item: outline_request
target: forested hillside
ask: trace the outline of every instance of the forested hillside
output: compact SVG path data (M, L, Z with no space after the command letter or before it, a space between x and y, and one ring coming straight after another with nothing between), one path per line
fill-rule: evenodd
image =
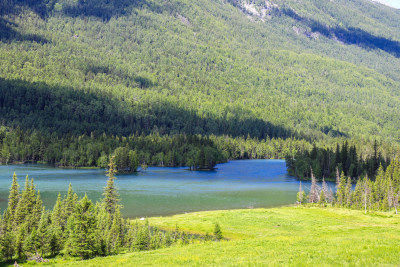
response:
M348 138L371 144L374 139L395 144L400 141L400 18L400 11L367 0L309 0L300 2L293 0L255 1L121 0L117 1L65 0L40 0L32 1L11 0L0 2L0 121L3 126L0 141L2 163L23 160L42 160L70 166L101 166L101 158L112 153L119 147L126 147L138 154L139 163L171 166L182 165L205 168L229 158L254 157L253 149L246 149L249 143L272 144L279 138L277 149L261 150L255 157L284 157L282 147L293 156L298 150L311 148L310 142L323 140L333 143L333 138ZM155 136L165 145L155 150L150 140L141 147L132 142L121 141L123 137L138 138L142 136ZM98 141L102 148L91 155L70 155L86 150L89 138L92 147ZM32 145L35 135L39 136L41 146L35 158L26 148ZM188 146L183 148L175 135L182 135ZM236 146L229 149L221 140ZM114 144L104 148L105 139ZM49 153L50 146L57 147L54 153ZM281 145L287 138L291 145Z

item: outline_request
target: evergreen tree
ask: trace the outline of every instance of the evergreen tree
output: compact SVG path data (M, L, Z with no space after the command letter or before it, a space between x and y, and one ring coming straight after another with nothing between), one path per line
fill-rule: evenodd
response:
M93 205L86 195L77 204L73 214L70 218L68 224L68 244L67 248L66 253L73 256L78 256L82 259L87 259L92 257L95 255L96 247L96 228L97 224Z
M223 236L221 228L219 224L217 223L215 223L214 228L214 236L217 241L219 241L223 239Z
M109 167L107 173L108 179L107 184L104 190L103 196L104 196L103 202L105 203L105 208L107 212L111 215L113 215L117 206L119 201L117 191L114 182L116 178L115 176L116 170L114 162L114 157L111 157L110 160Z
M349 177L347 177L347 181L345 191L345 198L344 196L346 204L347 207L351 207L352 203L351 201L352 193L351 195L352 191L352 187L351 178Z
M324 205L325 203L329 201L329 194L328 187L327 183L326 183L324 178L323 178L321 190L319 199L319 203Z
M123 228L122 224L122 220L119 206L117 206L115 213L113 217L113 220L111 228L109 232L109 236L108 241L110 243L111 249L113 253L117 253L119 250L122 244L122 239L123 237L122 232Z
M64 199L62 204L63 208L63 212L62 216L64 221L66 222L73 212L76 204L76 201L74 197L74 192L70 183L67 194L67 195Z
M46 212L44 208L43 207L40 220L38 224L38 228L37 233L40 251L41 255L46 254L50 252L50 241L49 243L50 237L50 232L51 216L49 212Z
M345 177L343 170L339 179L339 184L338 186L336 196L337 194L337 203L339 206L343 206L345 204L346 198L346 175Z
M31 198L32 194L31 193L31 189L28 176L26 176L25 186L21 194L21 196L16 209L14 219L14 228L16 228L24 222L26 217L30 215L31 211L30 208L32 207Z
M4 224L6 229L11 230L14 220L15 213L18 205L19 199L19 185L18 185L16 173L14 172L12 180L12 184L10 190L7 209L6 211L4 220L5 220Z
M25 260L26 256L24 249L24 241L26 237L27 233L27 223L24 223L18 227L16 234L16 237L14 247L15 253L15 257L20 260Z
M62 218L63 212L61 197L61 194L59 193L55 204L53 209L51 219L53 228L58 228L61 230L62 230L63 222L63 216Z

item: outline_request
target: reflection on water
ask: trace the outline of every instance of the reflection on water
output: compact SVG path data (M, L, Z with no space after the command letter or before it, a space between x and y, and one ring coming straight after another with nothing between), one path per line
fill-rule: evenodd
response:
M270 207L294 203L300 182L286 174L285 160L240 160L218 165L218 171L189 171L185 168L166 168L150 167L145 171L134 174L118 175L116 182L123 205L123 214L128 217L135 217L165 215L204 210L258 207ZM23 187L26 174L34 179L46 206L51 208L54 204L58 193L66 194L70 182L75 192L82 196L86 193L93 200L99 200L102 196L102 191L107 179L104 170L90 170L62 169L38 165L14 165L12 166L0 166L0 208L2 212L6 206L6 201L14 170L17 174L19 183ZM303 182L304 188L310 187L308 182Z

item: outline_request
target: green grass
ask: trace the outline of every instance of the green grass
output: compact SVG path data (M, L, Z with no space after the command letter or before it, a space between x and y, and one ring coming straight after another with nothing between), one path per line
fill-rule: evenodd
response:
M364 215L361 211L356 211L343 209L307 207L283 207L285 208L217 211L200 212L164 217L149 218L150 224L159 226L165 229L174 229L176 224L183 230L198 233L212 232L215 221L220 224L223 232L228 241L199 243L183 246L177 246L154 251L131 253L79 262L56 260L51 261L46 264L65 266L142 266L150 265L163 266L169 265L204 266L323 266L331 265L338 266L400 266L399 250L400 246L400 217L390 213L376 213Z

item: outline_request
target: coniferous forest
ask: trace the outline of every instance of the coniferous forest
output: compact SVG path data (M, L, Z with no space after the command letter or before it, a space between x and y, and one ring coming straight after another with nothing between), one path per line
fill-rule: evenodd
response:
M22 189L14 173L8 197L0 198L9 204L0 217L0 262L46 261L59 258L86 260L100 256L166 248L163 252L173 254L173 265L230 265L212 257L226 251L232 266L241 263L252 265L327 265L326 261L314 261L315 246L330 254L326 258L337 260L336 265L399 265L397 254L391 250L397 239L398 222L391 221L397 213L400 195L400 11L369 0L131 0L0 0L0 165L36 163L65 168L106 168L108 179L101 201L95 203L86 196L78 197L71 184L65 197L59 194L53 209L46 208L33 180L27 177ZM237 159L285 159L288 173L300 180L311 180L310 189L301 186L296 199L300 205L278 212L253 209L253 203L239 213L210 212L226 224L229 242L204 242L225 240L221 227L214 218L184 214L178 217L158 218L161 228L144 220L132 220L121 216L122 207L115 184L115 173L138 175L149 166L182 167L195 171L214 170L216 165ZM357 247L359 239L340 240L359 226L330 228L332 224L346 219L367 225L363 230L383 240L373 240L362 248ZM189 247L192 242L205 250L207 257L176 256L177 247ZM319 244L305 240L310 236L318 240L318 234L303 232L318 216L327 220L312 229L322 237ZM379 215L386 220L388 235L376 227ZM317 217L309 219L316 206L332 207L333 212L320 209ZM213 220L214 235L205 234L207 220ZM188 232L181 230L177 224L183 216L193 221L181 220ZM146 263L146 257L137 252L129 261L136 257ZM240 258L243 252L251 252L247 262ZM296 258L284 251L293 247ZM333 240L329 233L339 233ZM335 188L327 186L336 181Z
M298 204L307 203L317 203L323 206L330 204L335 206L362 210L366 213L372 211L394 211L397 215L400 197L400 162L397 157L388 165L385 171L382 165L378 168L376 176L373 180L367 175L355 182L351 177L346 175L343 171L339 175L339 169L336 170L336 182L335 193L333 193L333 189L328 187L327 183L323 179L322 186L317 185L316 179L311 171L311 177L312 183L308 194L304 193L301 183L297 198Z
M190 243L214 240L220 241L223 237L220 227L217 223L214 235L198 236L190 235L179 229L177 224L175 231L162 231L156 227L152 227L147 221L134 221L122 218L118 193L114 182L116 170L115 159L111 157L107 172L108 180L104 189L103 198L100 202L94 203L86 196L79 198L70 185L67 194L63 197L59 194L56 202L52 210L46 210L41 199L40 191L36 189L33 179L26 177L25 186L21 191L15 172L12 181L8 201L8 207L0 218L0 262L14 259L20 262L26 260L34 260L38 262L46 262L45 257L53 257L59 255L66 257L76 257L83 260L99 256L115 255L122 252L152 250L170 246L176 244L186 245Z
M373 146L374 140L396 146L399 140L399 90L400 86L399 35L395 22L398 15L395 10L361 0L351 2L309 1L301 5L295 1L196 1L96 1L28 1L15 0L1 2L0 38L0 122L3 126L0 135L1 164L31 161L70 167L93 166L104 167L105 158L126 147L132 154L119 169L134 172L136 165L187 166L193 169L209 169L229 159L250 158L283 158L312 149L313 142L322 146L348 139L365 146L362 150Z

